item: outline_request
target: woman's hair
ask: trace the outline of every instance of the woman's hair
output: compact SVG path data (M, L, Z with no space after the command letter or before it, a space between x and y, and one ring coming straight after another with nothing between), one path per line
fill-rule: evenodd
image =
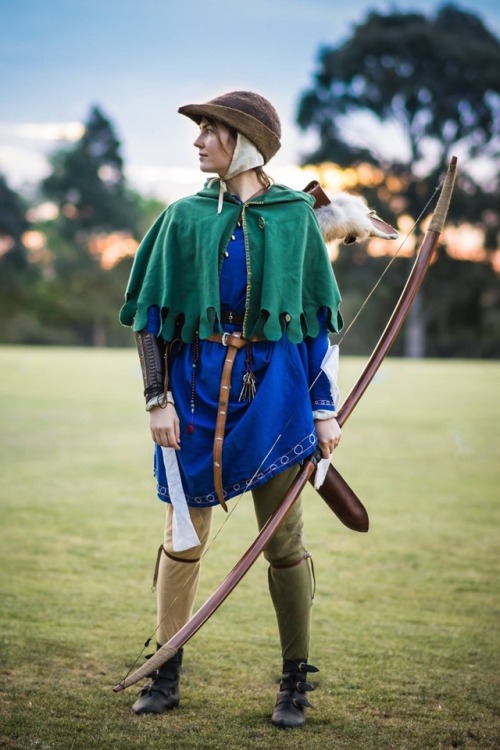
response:
M222 142L219 131L219 127L220 121L209 117L204 116L203 120L204 119L213 129L220 146L226 155L231 156L232 154L227 151ZM230 126L223 123L228 132L230 138L236 145L237 137L237 130Z
M256 167L255 170L258 179L261 184L267 189L272 185L273 181L271 177L267 174L263 167Z

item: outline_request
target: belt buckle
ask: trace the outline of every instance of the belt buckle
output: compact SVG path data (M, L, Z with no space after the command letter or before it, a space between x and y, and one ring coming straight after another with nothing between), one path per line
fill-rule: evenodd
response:
M230 334L229 332L223 332L222 335L221 341L222 345L227 347L229 345L228 342L228 341Z

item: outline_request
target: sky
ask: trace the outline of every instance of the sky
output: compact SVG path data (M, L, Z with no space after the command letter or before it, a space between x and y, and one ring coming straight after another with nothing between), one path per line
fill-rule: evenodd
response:
M254 90L270 99L280 113L283 129L282 148L268 169L274 177L296 188L294 167L315 143L298 129L294 121L300 94L312 84L319 51L324 46L336 46L351 35L354 25L363 21L371 9L381 12L414 11L431 14L443 4L432 0L396 0L392 2L354 0L248 0L245 4L232 0L14 0L0 0L0 170L14 189L24 190L48 173L47 157L67 140L78 138L91 106L97 104L112 121L121 142L128 180L142 191L170 201L199 187L203 181L192 143L196 136L196 125L176 112L182 104L201 102L235 89ZM496 0L473 0L453 3L480 16L489 29L500 35L500 3Z

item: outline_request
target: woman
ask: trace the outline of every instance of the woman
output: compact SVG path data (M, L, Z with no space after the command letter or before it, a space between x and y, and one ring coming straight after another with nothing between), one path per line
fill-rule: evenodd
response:
M200 129L195 142L202 172L215 175L198 194L172 203L153 225L137 251L120 320L134 329L143 371L146 402L155 449L155 468L159 498L167 502L164 546L160 552L158 576L158 645L166 643L190 617L198 582L200 561L209 536L212 507L251 490L259 528L264 525L297 473L301 462L319 446L324 457L328 457L341 439L330 382L320 367L328 347L328 334L341 328L340 297L313 207L313 198L272 182L262 168L280 147L281 128L277 112L267 100L254 92L240 91L223 95L204 104L183 106L178 111L196 122ZM307 552L303 541L300 497L264 552L269 565L269 587L277 618L283 661L283 677L271 720L278 727L299 727L305 722L307 674L317 669L308 664L310 615L313 592ZM182 651L155 673L132 708L137 713L161 713L178 705Z

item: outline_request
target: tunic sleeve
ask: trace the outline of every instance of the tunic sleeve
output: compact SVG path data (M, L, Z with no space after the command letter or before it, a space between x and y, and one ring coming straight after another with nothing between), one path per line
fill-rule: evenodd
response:
M329 334L327 326L328 313L326 309L323 309L318 313L319 333L315 338L306 337L303 343L303 348L302 355L305 360L306 369L308 373L310 392L311 406L313 411L334 411L337 405L333 403L330 384L327 376L321 369L321 364L329 345Z
M146 331L156 336L159 336L159 332L161 328L161 324L160 311L158 305L153 305L148 308L147 315L147 322L145 328Z

